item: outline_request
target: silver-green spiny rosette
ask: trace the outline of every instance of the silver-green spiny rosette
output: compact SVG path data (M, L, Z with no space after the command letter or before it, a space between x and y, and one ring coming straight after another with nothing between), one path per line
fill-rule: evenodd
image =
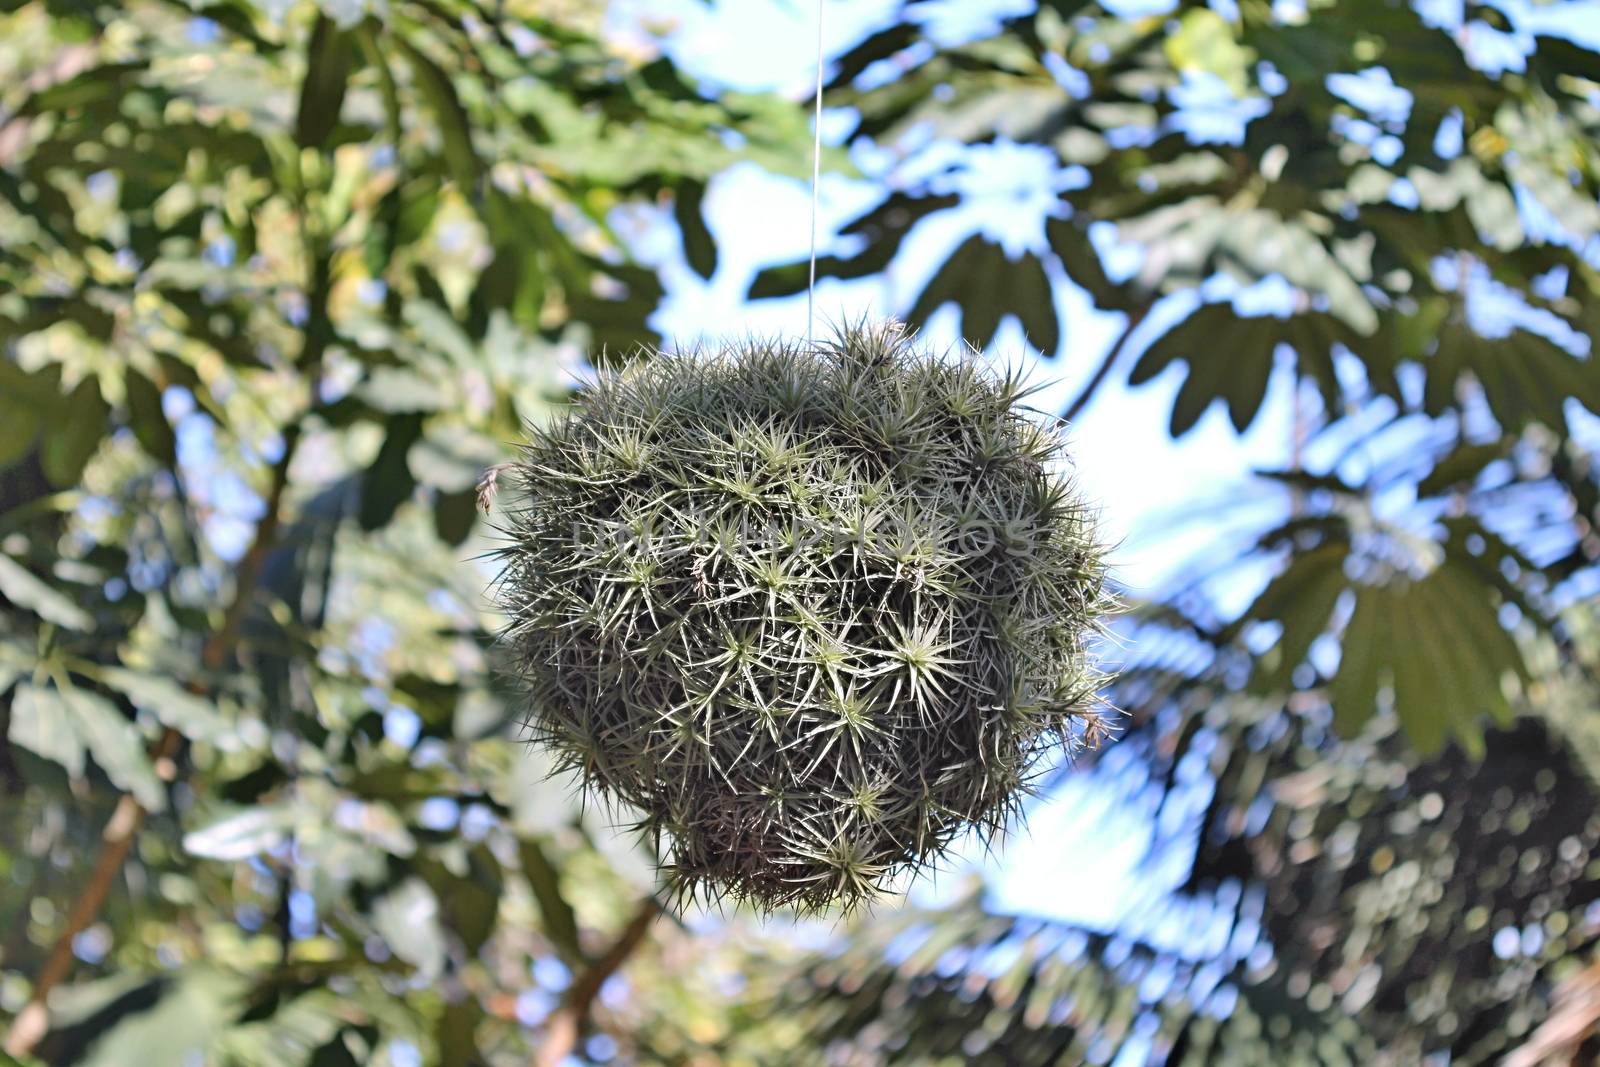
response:
M743 342L713 353L651 354L581 390L563 418L537 430L505 478L509 493L497 599L510 620L502 638L526 691L532 736L606 800L632 808L663 851L666 882L681 897L730 898L760 907L858 905L897 874L934 866L956 837L973 828L987 840L1012 822L1045 755L1096 744L1108 730L1089 643L1110 605L1092 515L1070 486L1060 430L1019 405L1027 390L971 354L935 355L895 324L848 327L827 343Z

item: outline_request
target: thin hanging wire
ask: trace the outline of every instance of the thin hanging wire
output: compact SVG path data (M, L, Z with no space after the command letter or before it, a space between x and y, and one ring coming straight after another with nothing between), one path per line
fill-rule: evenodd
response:
M810 241L810 263L807 295L808 321L808 341L814 345L816 341L815 314L815 294L817 263L819 187L820 179L820 156L822 144L822 107L824 52L823 24L826 0L818 0L817 6L816 67L813 164L811 191Z

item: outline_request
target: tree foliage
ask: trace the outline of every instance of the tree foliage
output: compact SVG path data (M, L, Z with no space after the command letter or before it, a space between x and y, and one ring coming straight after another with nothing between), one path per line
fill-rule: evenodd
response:
M1183 861L1171 913L1206 934L1181 939L994 914L976 897L824 931L660 914L651 856L547 774L492 671L476 481L596 363L648 341L662 283L629 255L629 221L676 222L687 267L709 278L721 261L703 212L722 170L744 159L783 176L810 173L805 109L773 97L706 93L670 63L605 35L602 5L546 1L12 3L0 5L0 924L0 1017L21 1063L253 1065L591 1063L1276 1062L1495 1062L1520 1047L1593 1058L1595 1022L1582 1007L1596 947L1596 539L1597 113L1600 61L1562 27L1570 5L1445 10L1393 1L1176 5L1155 15L1058 0L959 37L934 31L940 5L914 2L832 62L826 102L853 115L853 159L892 160L882 201L845 226L822 274L863 279L896 265L913 234L973 206L966 165L994 145L1020 145L1048 163L1052 207L1021 256L987 232L961 233L898 312L936 327L952 304L965 337L985 345L1014 317L1045 354L1084 355L1058 298L1071 285L1127 320L1070 415L1120 381L1176 385L1168 425L1180 437L1220 408L1239 431L1256 425L1290 376L1299 438L1286 468L1261 471L1233 502L1276 502L1271 520L1207 509L1197 521L1251 532L1214 552L1128 620L1125 671L1109 698L1129 716L1117 758L1090 772L1159 796L1160 856ZM799 292L806 265L778 264L754 278L754 297Z

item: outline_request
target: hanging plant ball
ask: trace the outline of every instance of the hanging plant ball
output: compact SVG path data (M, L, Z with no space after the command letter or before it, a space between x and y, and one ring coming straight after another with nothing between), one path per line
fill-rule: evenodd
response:
M761 907L857 905L897 875L929 866L967 829L992 837L1012 822L1044 755L1098 743L1107 731L1090 641L1110 605L1092 513L1070 486L1060 431L1018 405L1027 391L970 354L933 354L896 324L848 327L827 343L743 342L712 353L652 354L580 392L565 417L537 431L511 470L499 602L510 620L503 638L525 687L533 736L604 798L633 808L662 851L668 884L683 896L729 897Z

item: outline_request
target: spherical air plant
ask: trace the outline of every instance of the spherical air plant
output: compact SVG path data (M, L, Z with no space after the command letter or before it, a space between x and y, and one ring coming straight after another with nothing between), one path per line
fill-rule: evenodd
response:
M1110 606L1093 518L1067 482L1061 433L1018 405L1027 390L970 354L931 354L896 324L848 327L827 343L746 342L715 352L651 355L581 391L565 417L539 430L506 475L509 496L498 598L510 621L502 637L527 692L533 736L604 798L631 806L663 850L666 881L681 896L730 897L763 908L860 904L897 873L930 867L967 828L992 837L1015 817L1045 753L1096 744L1107 731L1089 640Z

